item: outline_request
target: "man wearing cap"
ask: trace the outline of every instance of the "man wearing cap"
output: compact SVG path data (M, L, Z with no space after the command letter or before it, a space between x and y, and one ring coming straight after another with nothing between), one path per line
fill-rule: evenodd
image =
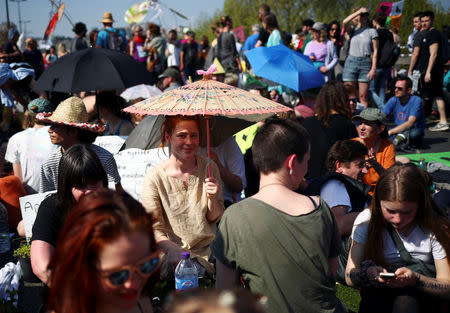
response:
M128 46L128 42L125 35L123 31L120 31L113 27L112 26L114 22L111 12L104 12L103 18L100 22L104 24L104 29L99 32L96 43L96 47L99 48L112 49L120 51L126 51L126 47ZM111 35L114 38L110 38Z
M9 139L5 155L5 160L12 163L14 174L22 181L27 194L33 194L38 192L40 183L40 170L42 163L46 160L50 153L56 150L57 146L51 143L48 133L49 127L35 118L37 113L47 112L49 113L54 111L54 106L46 99L37 98L30 102L25 113L25 118L24 125L28 128L16 134Z
M8 41L3 45L2 50L3 48L3 53L0 53L0 58L5 58L7 63L21 62L22 60L22 55L17 45L17 42L19 38L19 32L15 29L11 28L13 29L9 29L8 34Z
M63 153L74 144L85 144L90 146L99 158L107 174L109 182L113 182L117 190L122 190L120 182L120 178L115 160L112 154L106 150L96 145L92 144L98 133L105 131L105 126L101 124L97 124L88 122L89 118L83 101L77 97L70 97L59 104L54 113L40 113L36 115L37 120L50 124L48 132L52 143L60 146L56 151L51 154L41 166L39 192L43 192L56 190L57 186L58 166Z
M157 77L160 81L160 86L159 86L162 91L169 91L173 89L175 89L182 86L182 81L180 72L175 68L173 67L168 67L162 74Z
M412 89L412 81L407 77L400 76L395 83L395 97L390 98L382 111L387 115L393 114L394 120L396 126L388 131L388 133L396 148L406 148L409 144L417 146L421 145L424 135L425 123L424 112L421 98L411 95Z

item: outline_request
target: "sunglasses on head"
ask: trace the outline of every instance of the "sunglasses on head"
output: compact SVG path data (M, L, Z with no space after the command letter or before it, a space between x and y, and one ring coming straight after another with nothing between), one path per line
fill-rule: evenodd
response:
M141 277L146 278L150 276L158 267L160 263L161 257L161 253L158 251L138 261L136 264L124 266L118 269L109 270L105 271L100 271L100 275L105 278L107 278L106 281L111 287L119 287L129 280L136 271Z

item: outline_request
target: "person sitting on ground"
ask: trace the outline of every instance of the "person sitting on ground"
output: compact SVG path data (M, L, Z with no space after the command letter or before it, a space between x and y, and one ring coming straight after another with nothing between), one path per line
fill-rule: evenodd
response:
M58 178L58 165L63 153L69 149L72 145L82 143L88 145L98 156L108 176L108 180L114 183L116 190L121 190L120 177L115 160L112 154L106 150L96 145L92 144L96 138L97 134L103 132L105 128L102 124L88 123L89 117L84 104L80 98L76 97L70 97L60 103L53 113L40 113L36 115L37 120L50 124L49 133L50 139L53 144L61 146L51 154L41 166L41 168L39 192L43 192L56 190Z
M103 91L96 94L96 104L101 122L105 125L105 129L103 135L127 136L133 131L134 127L130 117L122 111L127 105L125 101L122 97L116 95L114 91Z
M450 265L448 256L450 252L450 224L448 217L440 214L430 196L430 188L423 175L423 171L412 165L394 165L383 174L377 183L371 207L363 211L356 220L352 232L352 244L347 265L346 280L350 286L360 287L361 300L358 312L443 312L442 299L450 299Z
M421 98L413 95L411 95L412 87L412 81L407 77L399 76L395 84L395 97L390 98L382 111L387 115L392 114L396 125L394 128L389 129L388 134L397 149L408 149L409 145L417 147L420 147L424 136L425 124L424 112Z
M205 158L197 156L201 135L200 119L196 116L171 116L165 118L161 135L161 146L169 145L170 155L169 159L156 166L147 173L143 183L142 202L147 211L152 213L154 218L154 227L156 241L166 253L166 257L163 263L162 276L172 277L175 268L181 259L182 251L189 251L197 262L202 276L205 272L210 275L214 273L214 267L210 260L211 254L210 245L216 233L216 224L220 219L224 210L222 187L220 183L220 174L217 165L212 161L208 171L208 162Z
M54 111L54 107L47 99L37 98L30 102L25 113L24 126L25 130L15 134L9 139L5 155L5 160L13 164L14 175L18 177L23 183L27 194L33 194L38 192L40 184L40 169L42 164L47 158L57 147L50 140L48 133L49 127L37 119L35 114L45 112L49 113Z
M92 149L85 145L78 144L71 147L64 153L59 163L59 173L57 191L43 200L39 207L35 222L33 226L31 246L31 262L33 271L44 283L48 285L50 281L50 274L47 268L54 250L60 232L68 213L74 204L79 201L82 196L91 192L96 189L107 188L107 177L98 157Z
M161 251L155 241L152 229L152 219L150 214L146 213L141 204L126 193L114 192L110 190L99 190L82 198L78 204L70 212L65 223L49 266L49 270L52 274L49 295L48 308L51 312L62 313L78 312L83 313L114 313L131 312L152 313L152 304L147 293L159 276L158 271L161 259Z
M311 157L308 166L308 170L307 179L323 176L327 171L325 162L329 148L338 140L345 140L353 138L357 136L356 128L351 121L351 112L347 94L343 82L329 81L322 86L322 87L317 97L314 109L316 115L305 119L302 125L306 128L310 135L314 137L314 143L311 147Z
M362 178L364 183L371 186L371 190L368 194L373 195L373 191L378 180L381 174L395 163L396 159L395 150L394 146L388 138L388 132L386 127L384 124L386 121L385 115L379 108L366 108L358 115L356 115L352 118L357 125L358 137L353 140L357 140L366 146L368 150L368 156L366 165L369 166L367 174Z
M180 71L177 68L173 67L169 67L158 77L159 81L159 85L158 83L159 88L163 91L169 91L176 88L180 87L184 84L183 83Z
M316 197L308 197L294 192L303 180L307 170L310 146L309 135L303 127L294 121L277 119L272 119L265 122L256 134L252 147L254 163L261 176L259 191L255 195L227 208L220 223L218 232L211 246L216 262L217 274L216 289L231 289L239 285L239 275L244 284L251 292L266 295L268 299L267 313L302 312L346 312L336 295L335 276L339 251L339 239L338 227L331 211L325 202Z

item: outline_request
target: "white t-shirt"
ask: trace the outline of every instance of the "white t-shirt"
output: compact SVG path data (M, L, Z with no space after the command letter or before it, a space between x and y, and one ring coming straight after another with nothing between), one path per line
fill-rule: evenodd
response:
M372 28L363 28L356 30L354 34L351 39L349 51L349 55L356 57L366 57L371 55L373 51L372 50L372 39L378 38L378 34L376 30Z
M210 148L212 152L216 153L219 161L224 167L228 169L231 173L240 177L242 181L243 188L245 188L247 184L246 180L244 159L242 153L233 136L231 136L216 148ZM232 193L223 183L223 198L228 201L233 202ZM203 156L207 156L206 148L202 148L199 154ZM234 194L238 203L241 199L241 193L234 193Z
M434 234L429 231L424 231L417 225L412 232L407 236L399 235L405 248L410 254L412 258L419 259L431 265L436 260L446 258L446 253L442 246L436 239ZM368 231L368 226L371 215L370 209L366 209L361 212L355 220L351 236L354 241L362 244L366 243ZM388 264L395 264L401 262L400 254L387 230L383 230L384 257Z
M180 54L181 48L172 43L167 43L167 53L166 51L167 57L167 66L169 67L173 66L177 66L177 68L180 64Z
M322 186L320 190L320 196L327 204L331 208L338 206L347 206L348 208L347 213L351 212L352 208L350 198L344 183L338 180L331 179Z
M5 160L12 163L20 163L22 171L22 177L25 184L25 188L28 194L36 193L39 189L40 179L40 168L42 164L47 158L49 154L57 149L57 146L52 144L48 133L49 125L41 128L29 128L14 135L9 139L5 156Z

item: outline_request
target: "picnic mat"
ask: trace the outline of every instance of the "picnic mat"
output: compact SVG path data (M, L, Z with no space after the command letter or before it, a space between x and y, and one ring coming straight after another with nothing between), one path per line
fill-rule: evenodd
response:
M403 155L402 156L408 157L414 164L418 164L419 160L422 158L427 162L439 162L448 166L450 166L450 151L447 152L433 153L411 154Z

